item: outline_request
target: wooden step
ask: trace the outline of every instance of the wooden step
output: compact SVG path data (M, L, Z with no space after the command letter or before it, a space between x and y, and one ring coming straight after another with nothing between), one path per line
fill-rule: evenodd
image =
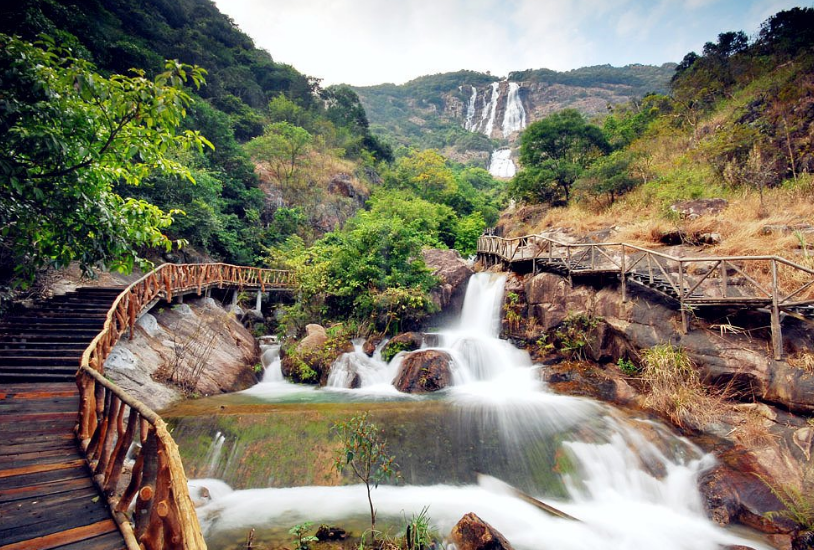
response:
M34 355L0 355L0 367L22 365L43 366L78 365L81 358L81 352L71 356Z

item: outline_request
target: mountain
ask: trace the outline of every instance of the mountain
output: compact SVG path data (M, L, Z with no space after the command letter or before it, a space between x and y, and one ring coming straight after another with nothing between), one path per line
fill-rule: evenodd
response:
M677 66L673 62L659 66L633 65L618 68L607 65L587 67L565 72L542 69L513 72L505 79L472 71L463 71L419 77L403 85L386 84L354 88L366 110L374 132L399 145L441 149L444 154L460 161L491 168L493 174L506 177L513 175L513 164L491 162L492 154L503 146L513 145L520 131L532 122L565 108L574 108L588 116L606 112L610 106L631 101L652 92L666 93ZM498 152L498 157L507 160L506 152Z

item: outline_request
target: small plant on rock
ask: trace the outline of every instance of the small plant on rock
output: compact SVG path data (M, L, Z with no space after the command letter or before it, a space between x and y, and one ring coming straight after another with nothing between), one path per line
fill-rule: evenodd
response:
M628 376L635 376L639 371L638 367L629 359L627 358L620 357L617 362L617 365L624 374Z
M592 343L593 331L602 319L587 313L570 313L563 321L554 335L559 342L561 351L572 358L579 361L583 361L587 359L587 347Z
M428 507L424 507L419 514L413 514L409 520L405 520L405 528L404 532L401 536L403 543L401 547L407 550L426 550L432 547L435 541L435 530L430 521L428 513Z
M293 540L296 545L294 550L309 550L309 542L315 542L319 539L315 536L307 534L312 525L312 522L304 522L294 526L288 532L293 536Z
M369 506L371 522L371 536L375 541L376 533L375 525L376 519L376 512L372 501L371 488L375 488L381 482L398 476L397 467L394 457L387 454L385 441L381 438L376 425L369 420L369 412L353 416L349 421L336 423L334 427L338 433L341 443L341 447L334 460L334 468L341 473L347 468L365 485Z
M772 511L768 512L764 515L769 519L782 518L790 520L798 524L805 531L814 531L814 496L806 493L799 488L786 484L776 487L761 476L758 476L780 502L784 506L784 510Z

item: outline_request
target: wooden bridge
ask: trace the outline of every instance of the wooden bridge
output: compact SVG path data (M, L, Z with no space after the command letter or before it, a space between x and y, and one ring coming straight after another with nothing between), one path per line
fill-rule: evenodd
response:
M206 548L189 494L178 450L161 417L104 377L104 361L120 338L127 334L132 338L135 321L159 301L192 292L199 294L213 288L256 289L260 291L293 289L295 283L292 272L216 264L162 265L126 288L87 288L42 302L21 315L4 319L0 326L0 550L43 550L174 549L197 550Z
M814 320L814 270L778 256L726 256L678 257L622 242L594 243L565 243L538 234L509 239L485 234L478 239L477 256L487 266L502 264L505 268L525 272L549 271L567 277L571 283L574 277L609 276L620 280L623 302L627 296L627 284L633 283L646 287L676 302L680 309L683 331L689 330L690 314L705 308L742 308L765 309L770 313L773 353L776 360L782 359L781 312Z

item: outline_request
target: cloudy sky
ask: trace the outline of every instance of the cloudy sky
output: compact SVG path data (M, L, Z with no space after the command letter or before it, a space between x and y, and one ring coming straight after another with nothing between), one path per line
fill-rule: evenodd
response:
M359 86L388 82L401 83L421 75L468 69L504 76L510 71L537 68L567 70L589 65L678 62L688 51L700 51L705 42L714 41L720 32L743 29L750 36L756 33L761 22L778 11L796 6L812 6L812 2L780 0L215 0L216 4L277 61L290 64L306 74L324 79L324 84L348 83Z

